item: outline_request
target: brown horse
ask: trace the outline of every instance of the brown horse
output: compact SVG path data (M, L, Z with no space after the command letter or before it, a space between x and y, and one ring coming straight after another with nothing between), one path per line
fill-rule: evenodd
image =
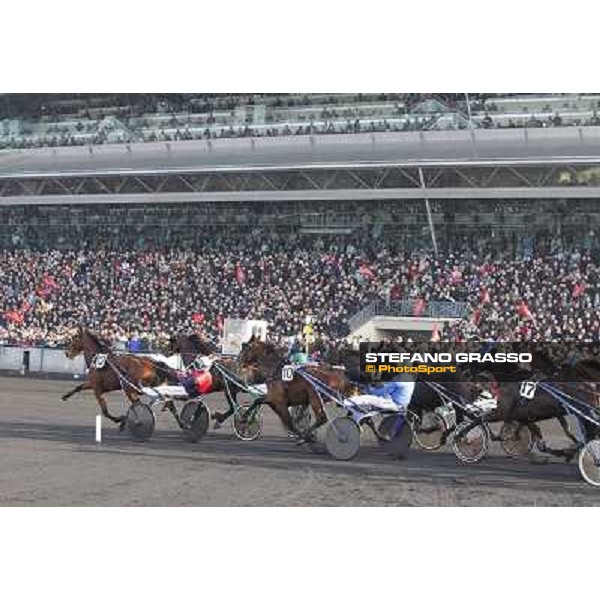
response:
M528 428L531 432L533 441L538 449L544 453L563 458L568 461L572 460L580 446L580 442L570 429L565 408L555 396L544 390L538 388L530 399L526 400L521 397L521 387L523 382L539 380L553 382L554 387L592 406L598 407L598 394L595 388L600 379L600 363L595 359L586 359L572 365L565 363L555 365L542 363L534 352L534 371L524 371L518 368L510 373L504 372L496 385L498 392L498 408L487 417L488 422L501 421L517 423ZM538 423L555 418L572 445L565 448L552 448L545 442ZM488 372L493 378L495 373Z
M273 409L288 430L303 441L313 441L315 430L328 422L322 401L315 389L307 380L296 373L290 381L283 381L281 372L286 363L286 353L272 344L253 337L243 345L238 359L240 371L249 383L254 384L266 383L267 389L266 403ZM342 370L330 368L326 366L308 366L304 367L308 373L333 390L344 395L350 395L354 388ZM311 406L315 416L315 421L306 431L299 431L289 412L291 406Z
M73 359L83 353L88 372L88 379L61 397L64 402L80 391L92 390L104 416L114 422L124 426L125 416L114 416L109 412L106 401L103 397L105 393L122 389L129 401L133 403L139 400L140 393L139 386L154 386L173 381L176 372L167 365L151 359L128 354L115 354L106 342L102 341L99 337L87 330L79 327L76 334L69 342L65 351L66 358Z

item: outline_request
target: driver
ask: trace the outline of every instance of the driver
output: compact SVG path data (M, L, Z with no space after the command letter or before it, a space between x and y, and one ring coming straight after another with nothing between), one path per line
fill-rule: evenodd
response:
M411 400L415 387L415 382L408 378L404 380L394 381L368 385L363 388L364 394L351 397L351 402L360 406L383 410L393 412L406 412Z

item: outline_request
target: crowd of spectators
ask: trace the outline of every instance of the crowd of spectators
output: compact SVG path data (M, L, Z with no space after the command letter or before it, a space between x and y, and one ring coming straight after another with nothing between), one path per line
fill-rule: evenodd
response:
M390 302L410 300L418 317L432 301L469 303L468 314L460 321L443 329L443 339L575 340L600 338L600 259L593 246L566 245L556 238L534 248L525 244L498 254L487 243L457 242L441 251L439 256L397 241L338 237L322 238L294 235L284 237L250 236L234 239L217 237L198 242L194 247L146 247L139 249L98 247L38 250L15 248L0 250L0 344L62 345L77 325L85 324L119 345L134 344L136 348L159 347L173 334L196 329L218 342L226 317L264 319L270 323L270 336L277 342L301 332L306 316L312 316L318 340L334 345L348 335L348 317L377 298Z

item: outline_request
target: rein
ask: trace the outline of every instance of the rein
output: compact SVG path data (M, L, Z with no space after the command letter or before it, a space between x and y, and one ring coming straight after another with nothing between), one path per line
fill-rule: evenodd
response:
M563 406L566 410L579 418L587 421L598 427L600 424L600 411L594 407L577 398L573 397L549 383L539 381L538 386L549 394Z

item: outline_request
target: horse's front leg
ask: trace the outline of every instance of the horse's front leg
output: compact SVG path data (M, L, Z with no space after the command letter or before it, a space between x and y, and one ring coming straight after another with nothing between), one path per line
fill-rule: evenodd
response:
M577 448L571 448L559 449L550 447L543 438L540 427L533 423L529 424L530 429L534 435L534 441L536 441L536 446L539 451L552 456L565 459L566 463L572 460L576 453ZM568 426L565 422L565 425L568 429Z
M89 381L87 381L79 385L69 392L63 395L61 398L64 401L66 401L71 397L77 393L85 390L89 390L93 388L92 387Z
M309 393L309 402L315 416L315 422L301 434L305 441L313 441L315 431L327 423L327 415L320 397L315 393Z
M564 415L559 415L557 418L563 430L566 435L575 445L580 446L580 442L576 436L572 432L566 419Z
M288 407L285 398L279 395L269 394L267 397L265 404L269 405L279 418L286 429L296 437L301 437L301 432L298 431L290 415Z
M225 413L215 412L212 416L212 418L215 422L214 429L219 429L222 423L230 417L235 412L237 405L237 390L230 392L226 390L225 395L228 405L228 409Z
M372 431L376 438L378 442L383 443L389 442L390 440L380 434L372 418L368 417L363 419L362 423L366 425Z
M176 421L178 425L181 429L184 429L184 425L181 419L174 402L170 400L169 400L165 402L165 408L169 410L173 416Z
M102 415L115 423L121 424L121 430L124 425L126 420L125 416L115 416L110 413L108 409L106 400L105 400L100 392L95 391L95 396L98 403L101 409Z

